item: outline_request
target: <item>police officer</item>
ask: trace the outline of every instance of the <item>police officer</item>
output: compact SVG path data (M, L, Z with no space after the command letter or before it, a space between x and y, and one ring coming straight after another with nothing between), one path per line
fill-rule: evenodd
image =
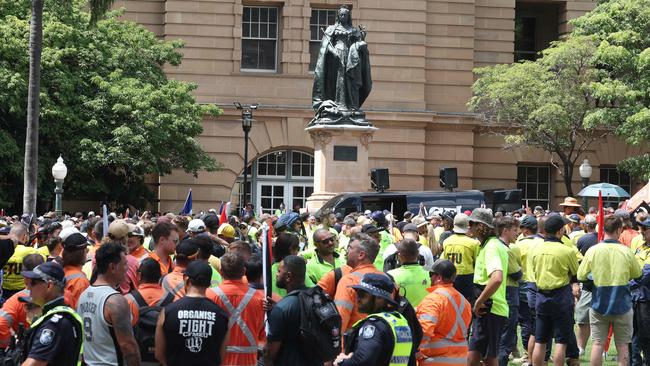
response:
M357 291L357 300L359 311L368 314L368 317L356 323L346 337L346 354L340 354L334 362L334 366L347 366L366 365L391 366L408 365L413 343L411 330L407 321L401 314L395 311L396 305L393 294L395 288L389 277L384 274L372 273L366 273L359 285L350 286Z
M29 281L30 299L32 303L41 307L43 315L31 324L30 330L26 337L23 366L42 365L55 365L68 366L79 365L82 346L82 336L83 322L78 314L64 303L64 296L65 280L64 271L60 264L53 262L47 262L38 266L32 271L24 271L23 276Z

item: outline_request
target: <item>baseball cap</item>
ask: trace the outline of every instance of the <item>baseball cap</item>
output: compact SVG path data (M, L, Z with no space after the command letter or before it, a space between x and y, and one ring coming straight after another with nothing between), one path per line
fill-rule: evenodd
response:
M78 250L83 249L87 247L87 238L82 235L81 233L77 232L78 233L73 233L66 237L63 242L63 248L66 250Z
M534 215L527 215L521 220L520 225L520 227L528 228L529 229L536 229L538 226L538 222Z
M220 222L218 217L214 214L207 214L203 219L203 221L207 229L214 230L219 228L219 226Z
M458 233L465 234L468 232L469 228L469 216L464 214L465 213L458 213L454 218L454 223L453 232Z
M374 296L383 298L396 305L396 303L393 297L393 293L395 289L395 286L389 277L385 274L373 273L366 273L363 277L359 285L348 286L356 290L364 291Z
M354 218L350 217L346 217L343 221L343 224L350 226L355 226L356 224L356 220Z
M370 234L378 232L380 232L382 229L372 224L364 224L362 227L361 232L365 234Z
M402 233L409 232L418 232L418 228L416 224L410 223L403 226Z
M203 220L199 219L194 219L189 222L187 231L190 232L196 233L200 233L206 230L206 225Z
M236 232L233 226L227 223L223 223L218 229L217 234L229 238L235 238L236 234Z
M191 239L183 240L176 248L176 252L177 256L183 256L190 259L198 253L199 247L195 240Z
M114 220L109 226L108 231L108 235L117 240L122 239L128 236L129 230L128 225L125 220Z
M184 275L191 279L193 284L200 287L209 287L211 282L212 271L208 263L201 261L192 261L187 267L184 273Z
M65 276L63 268L61 265L54 261L49 261L51 262L46 262L39 265L31 271L23 271L22 273L23 277L32 279L36 279L46 281L53 281L59 283L62 287L65 283Z
M587 215L586 217L585 215L584 221L583 221L585 225L593 226L597 225L597 218L593 215Z
M580 216L577 214L572 214L568 216L568 220L573 223L579 223L580 221Z
M62 229L58 236L64 241L71 235L79 232L80 231L73 226L69 226Z
M130 236L137 236L144 237L144 232L143 228L134 224L128 224L129 231L128 234Z

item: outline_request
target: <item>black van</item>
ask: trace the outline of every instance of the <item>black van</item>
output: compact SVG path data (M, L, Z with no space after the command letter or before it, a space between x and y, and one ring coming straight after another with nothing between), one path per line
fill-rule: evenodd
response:
M521 190L490 190L485 192L477 190L468 190L455 192L441 191L415 191L393 192L371 192L343 193L333 197L323 205L321 209L328 209L337 214L347 215L354 212L359 212L392 209L397 219L401 219L403 213L407 210L417 215L421 202L427 211L433 208L452 210L460 212L480 207L484 205L496 211L511 211L521 208Z

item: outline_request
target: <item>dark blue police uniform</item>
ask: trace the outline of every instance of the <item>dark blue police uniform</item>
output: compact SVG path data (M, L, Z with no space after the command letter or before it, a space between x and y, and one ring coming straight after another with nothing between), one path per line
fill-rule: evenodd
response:
M25 359L30 358L41 361L46 361L48 365L67 366L77 366L82 339L81 330L72 318L63 313L56 313L45 320L36 328L30 330L26 339L24 355ZM60 297L44 305L43 310L44 314L54 307L65 305L63 297Z

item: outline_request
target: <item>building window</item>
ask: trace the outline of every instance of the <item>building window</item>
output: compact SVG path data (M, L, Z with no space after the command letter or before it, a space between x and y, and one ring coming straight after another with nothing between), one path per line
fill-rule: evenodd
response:
M529 17L515 18L515 44L514 61L516 62L526 60L534 61L537 56L537 52L535 42L535 33L536 19Z
M276 70L278 22L278 8L272 7L249 7L247 6L243 8L242 26L242 48L241 69L246 70L263 70L274 71Z
M312 155L296 151L292 152L292 176L297 177L313 177L314 173L313 171L314 165L314 159Z
M531 60L536 60L540 55L540 51L549 47L550 43L559 39L560 2L540 2L516 1L515 8L514 61Z
M518 166L517 171L517 188L522 190L523 201L530 207L541 206L545 209L549 209L550 168L547 166Z
M247 202L254 203L256 214L263 213L273 213L280 208L280 203L284 204L286 210L306 207L306 200L313 194L314 158L312 154L296 150L280 150L266 154L251 162L248 167L248 177ZM237 190L236 194L240 202L243 202L243 177L241 174L232 190Z
M600 182L604 182L620 186L622 188L627 192L631 194L631 178L628 173L620 171L615 167L606 167L600 167ZM625 199L623 198L603 197L603 202L606 207L608 202L613 207L617 208L617 203Z
M317 59L319 54L320 46L323 35L323 31L329 26L335 24L336 14L336 9L312 9L310 21L310 41L309 45L310 57L310 61L309 70L312 71L315 69Z

